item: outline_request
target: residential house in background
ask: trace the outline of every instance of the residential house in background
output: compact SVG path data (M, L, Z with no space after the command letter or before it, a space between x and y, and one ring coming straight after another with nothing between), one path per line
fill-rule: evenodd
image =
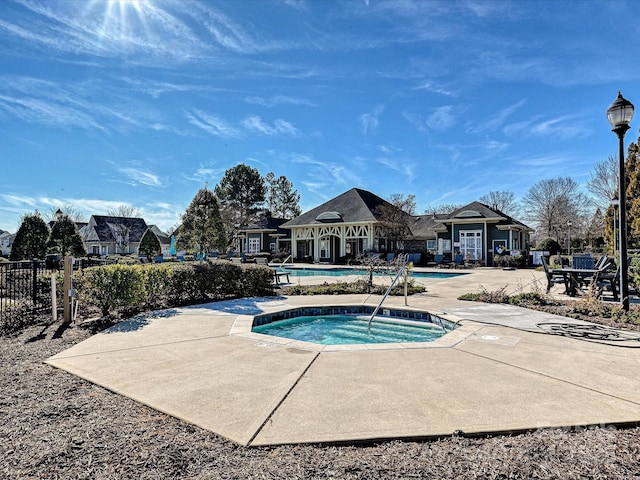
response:
M165 256L169 256L170 254L169 252L170 248L171 240L169 235L161 230L158 226L154 225L149 225L148 228L150 230L155 234L159 241L161 247L162 255Z
M12 234L7 231L0 230L0 256L9 256L11 252L11 247L15 238L16 234Z
M137 218L110 216L92 215L87 225L82 228L80 232L83 237L88 253L104 255L137 253L141 239L148 227L143 218Z

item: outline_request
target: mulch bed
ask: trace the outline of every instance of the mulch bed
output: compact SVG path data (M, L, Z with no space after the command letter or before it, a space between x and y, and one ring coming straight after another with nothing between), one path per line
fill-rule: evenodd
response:
M503 479L562 478L640 478L640 429L595 428L578 430L540 430L521 435L480 438L453 437L431 442L408 442L396 441L366 445L298 445L267 448L247 448L238 446L212 433L163 414L43 363L45 359L89 337L91 332L76 325L63 331L53 326L33 326L13 338L0 338L0 477L8 479L162 479L181 478L204 479L303 479L326 478L354 479L463 478Z

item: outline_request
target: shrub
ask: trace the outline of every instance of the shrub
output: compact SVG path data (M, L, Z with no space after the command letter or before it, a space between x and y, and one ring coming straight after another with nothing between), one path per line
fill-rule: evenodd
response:
M521 255L516 256L506 255L496 256L494 259L496 266L504 268L522 268L526 267L526 260L525 256Z
M130 312L217 300L247 296L261 296L273 294L273 272L269 267L254 265L243 266L224 261L215 262L155 264L157 265L111 265L88 268L80 272L75 279L79 297L85 302L93 305L100 309L104 317L121 311Z
M561 251L561 247L557 241L551 238L546 238L537 243L535 248L536 250L549 251L550 255L554 255Z
M145 309L151 310L166 307L170 305L169 299L171 290L173 283L173 277L174 269L167 265L162 264L160 265L147 265L143 267L144 275Z
M506 286L494 291L487 291L483 286L481 291L476 293L470 293L464 294L458 297L459 300L475 301L487 303L509 303L509 296L505 293Z
M100 309L103 316L114 314L117 310L130 309L136 307L140 308L146 299L145 284L145 276L142 266L136 265L122 265L118 264L86 268L76 280L78 295L81 299L93 304Z
M288 295L332 295L363 294L368 293L382 295L387 291L388 286L378 285L370 286L367 280L358 280L352 283L342 282L338 282L330 284L326 283L318 286L303 286L299 285L290 287L284 292ZM410 281L407 290L408 295L425 292L427 290L421 285L415 285ZM391 290L390 295L395 296L400 296L404 295L404 285L400 283Z
M521 292L509 298L509 303L513 305L520 306L543 305L546 303L545 295L539 292Z
M20 331L33 323L36 318L33 314L33 304L27 299L12 301L8 299L0 299L1 304L0 309L2 313L0 316L0 335L11 335Z

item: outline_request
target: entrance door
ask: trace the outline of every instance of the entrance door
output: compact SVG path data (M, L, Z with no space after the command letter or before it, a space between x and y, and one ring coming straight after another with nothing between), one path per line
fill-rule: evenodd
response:
M482 254L483 250L482 233L481 229L476 231L460 231L460 250L466 259L471 260L480 260L483 258Z

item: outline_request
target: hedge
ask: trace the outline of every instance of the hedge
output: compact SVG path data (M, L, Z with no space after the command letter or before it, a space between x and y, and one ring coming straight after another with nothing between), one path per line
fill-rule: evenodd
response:
M110 265L90 267L78 272L74 279L78 300L98 308L104 316L120 313L128 314L141 311L214 301L232 298L273 295L273 270L266 266L256 265L239 265L224 261L199 263L174 263L143 265Z

